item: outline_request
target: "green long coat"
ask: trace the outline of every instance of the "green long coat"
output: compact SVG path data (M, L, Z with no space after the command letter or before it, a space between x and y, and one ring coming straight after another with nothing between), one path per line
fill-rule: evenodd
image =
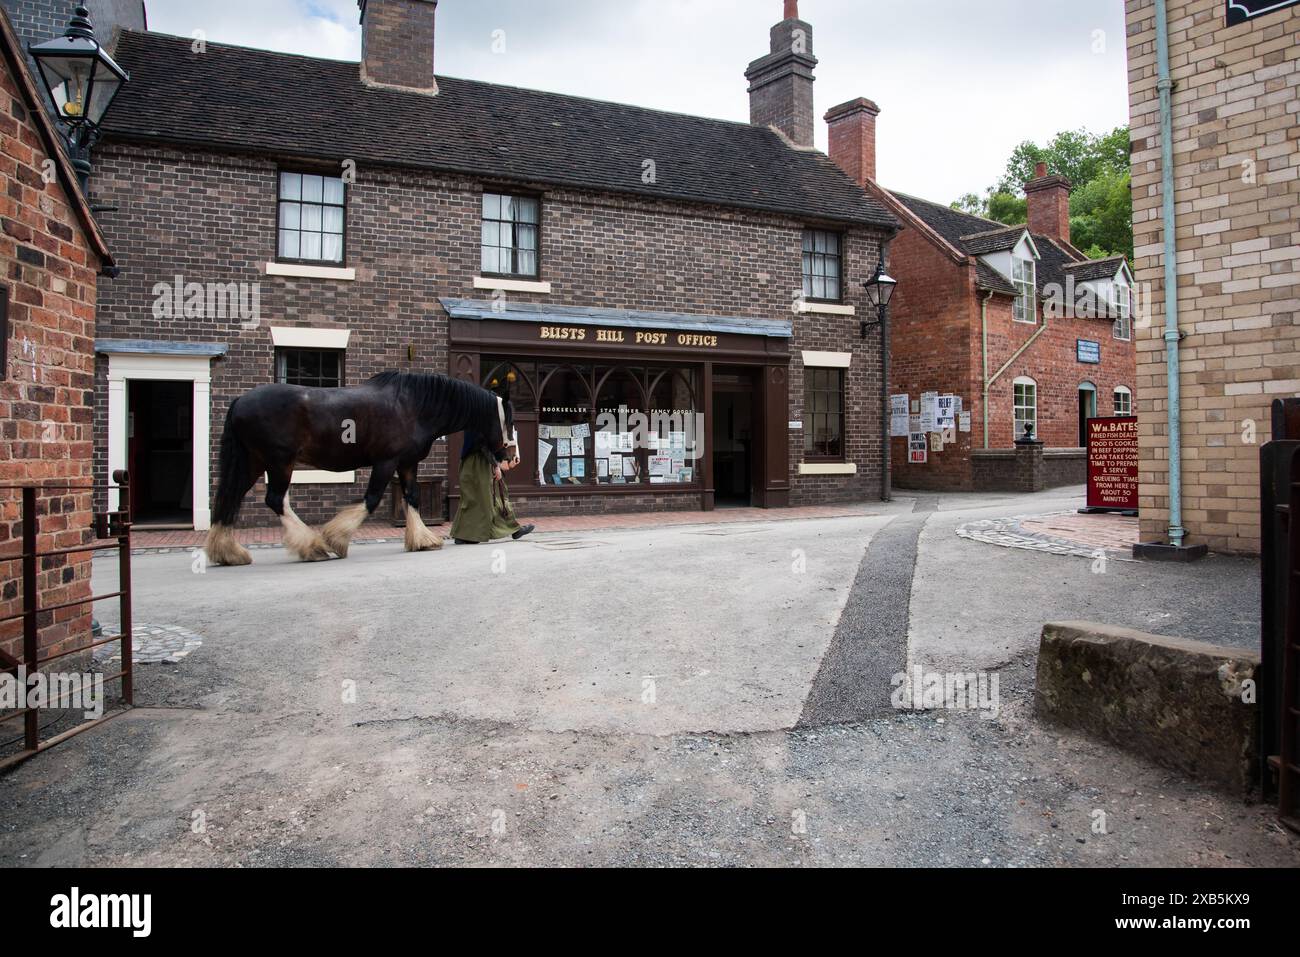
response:
M461 497L456 518L452 527L452 537L456 540L479 543L511 537L520 527L504 489L504 483L497 484L493 478L493 466L488 456L476 451L461 463L460 472Z

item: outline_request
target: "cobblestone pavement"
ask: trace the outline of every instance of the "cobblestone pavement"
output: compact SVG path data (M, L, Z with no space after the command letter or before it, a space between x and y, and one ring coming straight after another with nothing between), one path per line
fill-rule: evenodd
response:
M537 525L537 533L595 531L655 528L669 526L709 525L766 522L799 521L813 519L867 517L883 514L882 507L857 504L838 506L813 506L773 510L754 508L724 508L709 512L697 511L599 515L575 515L532 519L523 514L521 521ZM173 549L201 548L207 534L190 530L153 530L136 528L132 534L133 554L146 554ZM375 522L363 526L354 538L354 544L383 544L403 541L404 530L387 522ZM279 526L237 529L237 541L249 548L277 548L281 546L282 531ZM449 524L444 523L433 527L443 536L449 535Z
M195 633L176 625L161 626L148 624L135 624L132 630L133 663L138 664L153 664L160 663L177 664L203 644L203 639ZM120 642L97 647L92 654L97 663L107 664L120 661L121 655ZM116 633L120 626L115 623L104 623L105 635Z
M1131 547L1138 543L1138 519L1113 514L1083 515L1073 511L1046 515L1003 518L977 521L958 527L957 536L967 539L1003 547L1031 550L1050 554L1095 559L1102 550L1110 560L1131 561Z

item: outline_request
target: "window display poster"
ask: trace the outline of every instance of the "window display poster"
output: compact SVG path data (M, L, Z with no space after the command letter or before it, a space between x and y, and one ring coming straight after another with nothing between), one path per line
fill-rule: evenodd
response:
M649 460L649 467L650 475L662 477L673 474L671 457L657 456L652 456Z
M591 427L588 423L572 426L571 437L575 439L584 439L590 437L591 433Z
M575 437L571 439L571 450L570 454L575 457L581 457L586 455L586 448L585 439L580 437Z
M623 456L615 455L608 460L608 472L611 478L621 478L623 475Z
M557 453L560 458L568 458L571 454L571 438L557 438Z
M595 453L597 457L608 457L612 445L612 441L614 437L612 433L602 431L595 434L594 439Z
M928 451L927 436L925 432L915 432L909 435L909 464L926 464L928 460Z
M610 477L609 460L606 458L599 458L596 460L597 474L597 479L606 479Z
M575 458L571 460L571 477L579 479L586 479L586 462L584 458Z
M538 466L539 470L544 470L549 461L551 455L554 451L554 446L547 442L539 439L538 446Z
M540 439L544 440L548 440L552 438L552 427L548 425L540 425L538 434Z
M634 435L631 433L618 433L618 442L617 447L618 451L625 453L631 453L635 451Z
M693 468L683 468L678 471L679 482L685 484L693 483Z
M571 460L568 458L559 458L557 461L557 467L556 476L561 479L569 479L571 474L570 464Z

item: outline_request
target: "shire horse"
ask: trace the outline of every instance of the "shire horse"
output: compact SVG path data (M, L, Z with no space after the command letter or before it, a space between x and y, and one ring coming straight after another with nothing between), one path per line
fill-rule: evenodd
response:
M444 541L420 519L417 470L438 438L464 431L476 432L500 462L519 455L511 404L486 389L440 375L389 371L355 388L310 388L286 385L263 385L234 400L228 412L220 448L219 479L212 524L205 547L210 562L225 565L250 565L253 557L234 537L233 531L244 497L264 473L267 478L266 505L281 518L286 546L300 561L321 561L333 554L346 559L352 537L378 506L395 473L399 477L406 506L406 550L413 552L440 549ZM304 524L289 506L289 489L295 467L344 472L367 467L373 468L364 501L343 510L319 532Z

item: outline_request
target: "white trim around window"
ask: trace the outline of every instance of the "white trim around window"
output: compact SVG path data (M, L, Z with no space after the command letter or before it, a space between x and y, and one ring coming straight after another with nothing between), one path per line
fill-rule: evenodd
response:
M266 276L272 276L292 278L304 278L347 281L356 281L356 270L352 268L333 267L294 263L267 262L265 268Z
M802 351L802 359L804 367L827 368L840 368L845 369L850 368L853 357L851 353L812 351Z
M1019 440L1024 434L1024 426L1026 422L1033 422L1034 428L1032 434L1036 439L1038 435L1038 385L1035 379L1025 376L1015 378L1013 385L1013 409L1014 415L1013 440Z
M1133 416L1132 390L1123 385L1115 387L1113 395L1113 408L1115 416L1120 417Z
M292 348L346 350L350 340L350 330L290 327L270 327L273 345L278 348Z
M551 282L489 277L479 277L474 278L473 285L476 290L500 291L511 292L545 294L549 295L552 291Z
M851 476L857 474L857 465L853 463L802 463L799 467L799 474L813 476Z
M798 314L824 314L829 315L856 316L856 308L850 305L817 302L800 299L797 305Z

